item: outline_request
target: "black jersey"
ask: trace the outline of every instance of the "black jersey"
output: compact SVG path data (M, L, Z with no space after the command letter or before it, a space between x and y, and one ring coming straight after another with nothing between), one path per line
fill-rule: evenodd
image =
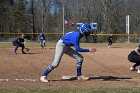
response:
M14 41L17 43L24 43L24 38L19 38Z
M111 41L113 38L113 36L110 36L106 39L109 41Z
M16 47L17 45L20 46L24 46L24 42L25 42L24 38L19 38L15 40L14 39L13 43Z

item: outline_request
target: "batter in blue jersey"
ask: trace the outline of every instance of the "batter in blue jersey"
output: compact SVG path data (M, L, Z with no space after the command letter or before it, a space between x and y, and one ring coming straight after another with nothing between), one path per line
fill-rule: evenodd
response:
M96 50L96 48L88 48L90 49L85 48L81 48L79 42L80 44L80 39L85 36L86 36L86 37L90 35L91 31L91 26L89 24L85 23L86 24L82 24L79 29L80 30L76 31L70 32L61 37L62 38L58 41L56 45L55 56L54 60L51 65L48 66L43 74L40 79L43 82L48 82L47 77L50 72L59 65L62 57L64 53L70 56L75 59L76 59L77 63L76 61L77 66L76 64L77 70L77 79L80 80L87 80L90 78L83 76L81 70L82 70L83 56L78 52L95 52ZM72 45L75 49L71 48Z

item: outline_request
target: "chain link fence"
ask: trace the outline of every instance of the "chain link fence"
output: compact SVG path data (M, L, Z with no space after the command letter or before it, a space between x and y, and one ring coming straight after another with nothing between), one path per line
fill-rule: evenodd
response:
M21 36L23 34L26 36L26 39L32 41L37 41L38 39L38 37L40 33L4 33L0 33L0 42L10 42ZM130 35L126 34L112 34L113 38L113 42L116 43L124 43L129 41L130 42L134 43L138 43L140 42L140 38L138 34L128 34ZM91 34L89 37L85 38L83 37L81 40L81 42L88 43L103 43L107 42L107 37L111 34ZM43 33L47 36L46 37L47 42L56 42L64 35L61 33ZM35 39L33 40L33 37L35 37Z

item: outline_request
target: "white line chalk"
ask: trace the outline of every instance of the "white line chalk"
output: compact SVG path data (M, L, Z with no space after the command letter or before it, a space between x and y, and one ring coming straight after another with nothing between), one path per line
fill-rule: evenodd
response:
M36 79L20 79L16 78L18 79L0 79L0 82L4 82L13 81L23 81L36 82L40 80Z

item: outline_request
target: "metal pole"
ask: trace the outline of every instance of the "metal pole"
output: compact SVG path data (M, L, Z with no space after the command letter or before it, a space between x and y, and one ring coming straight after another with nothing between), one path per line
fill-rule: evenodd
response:
M126 34L128 34L128 43L130 43L130 38L129 33L130 35L130 31L129 28L130 30L129 19L129 15L127 15L126 18Z
M63 36L65 32L64 31L65 30L64 27L65 29L64 24L64 3L63 5Z

